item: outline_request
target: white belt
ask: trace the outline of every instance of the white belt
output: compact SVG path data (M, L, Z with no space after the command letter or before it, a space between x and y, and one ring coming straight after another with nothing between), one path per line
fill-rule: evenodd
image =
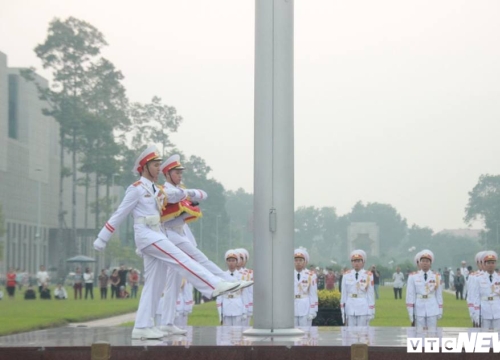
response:
M348 294L348 297L353 298L365 298L365 294Z
M134 219L134 223L137 224L142 224L146 225L152 229L158 231L160 231L159 226L160 222L160 218L159 215L150 215L152 216L139 217Z
M488 301L500 300L500 297L499 299L498 295L494 295L492 296L487 296L481 297L481 300Z
M307 298L309 296L305 295L295 295L295 299Z
M417 298L420 299L425 299L432 298L435 296L432 294L428 294L424 295L420 294L417 294Z

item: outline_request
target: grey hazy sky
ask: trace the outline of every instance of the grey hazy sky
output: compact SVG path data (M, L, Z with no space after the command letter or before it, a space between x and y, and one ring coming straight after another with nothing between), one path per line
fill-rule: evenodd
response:
M347 213L358 200L391 204L411 223L435 229L465 227L462 220L469 192L483 173L498 174L500 169L500 121L500 2L496 0L426 0L412 1L390 0L295 0L295 206L335 206L339 214ZM44 41L49 20L72 16L88 21L103 32L109 44L104 53L125 75L125 84L131 101L148 101L157 94L168 104L175 107L185 120L173 141L187 153L202 156L213 169L213 176L228 189L242 188L253 193L253 118L254 0L106 0L2 0L0 7L0 50L8 55L9 66L41 66L33 51L36 45Z

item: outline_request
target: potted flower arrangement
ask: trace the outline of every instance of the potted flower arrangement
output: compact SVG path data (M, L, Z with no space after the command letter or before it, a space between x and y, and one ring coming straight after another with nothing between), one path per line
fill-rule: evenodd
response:
M340 306L340 299L341 295L338 290L318 290L318 313L316 317L313 321L313 326L341 326L342 322Z

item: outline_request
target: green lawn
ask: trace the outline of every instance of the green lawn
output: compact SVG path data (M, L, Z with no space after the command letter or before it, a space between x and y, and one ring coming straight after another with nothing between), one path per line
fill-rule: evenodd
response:
M108 290L108 300L100 300L99 289L94 288L94 300L73 300L73 289L68 287L67 291L70 298L66 300L43 300L39 299L33 300L24 300L21 293L17 291L15 299L9 299L4 291L4 299L0 301L0 312L1 316L0 327L0 335L27 331L32 330L66 325L71 322L79 322L128 313L136 311L138 306L138 299L110 299Z
M5 299L0 302L0 314L2 314L2 321L0 321L0 335L57 326L63 326L71 322L80 322L137 311L138 299L114 299L100 300L97 295L94 300L73 300L69 287L70 300L35 300L29 301L23 300L19 294L15 300ZM404 300L405 294L403 290L403 300L394 300L392 287L380 287L380 298L376 303L376 318L371 322L371 326L400 326L405 327L409 326L409 321ZM470 327L470 322L466 302L455 299L455 295L444 293L444 316L437 324L442 327ZM195 305L193 312L189 318L189 325L196 326L218 326L218 317L215 302L209 302L201 305ZM132 326L132 323L126 323L125 326Z
M376 302L376 318L369 323L373 326L401 326L405 327L410 326L405 298L406 294L406 288L403 289L403 295L401 300L395 300L392 287L379 287L380 297ZM471 322L468 311L466 300L456 300L454 295L443 291L443 318L437 322L439 327L471 327Z

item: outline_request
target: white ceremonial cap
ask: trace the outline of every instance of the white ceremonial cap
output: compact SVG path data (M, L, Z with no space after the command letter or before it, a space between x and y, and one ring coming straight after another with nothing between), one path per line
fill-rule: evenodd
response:
M426 258L430 260L432 262L434 262L434 255L432 251L427 249L423 249L419 254L419 260L423 259L421 258Z
M225 255L225 259L232 258L237 259L235 260L239 261L239 254L234 250L236 249L231 249L227 251L226 251Z
M160 161L162 160L159 152L156 146L154 145L150 145L142 152L136 160L133 167L132 171L136 176L142 173L143 171L144 166L150 161Z
M496 261L498 258L498 256L496 252L491 250L487 251L485 251L482 258L483 263L485 263L487 261Z
M355 249L357 250L353 250L350 255L350 259L351 261L353 260L360 259L364 262L366 262L366 260L367 256L365 251L360 249Z
M161 164L160 169L164 174L165 174L171 170L174 169L184 170L185 168L181 165L180 160L180 156L179 154L175 154L171 156L166 160L166 161Z
M309 255L306 248L300 247L294 250L294 258L300 257L304 258L307 264L309 261Z
M476 263L482 263L483 259L482 261L483 256L486 251L481 251L476 254L475 259Z

